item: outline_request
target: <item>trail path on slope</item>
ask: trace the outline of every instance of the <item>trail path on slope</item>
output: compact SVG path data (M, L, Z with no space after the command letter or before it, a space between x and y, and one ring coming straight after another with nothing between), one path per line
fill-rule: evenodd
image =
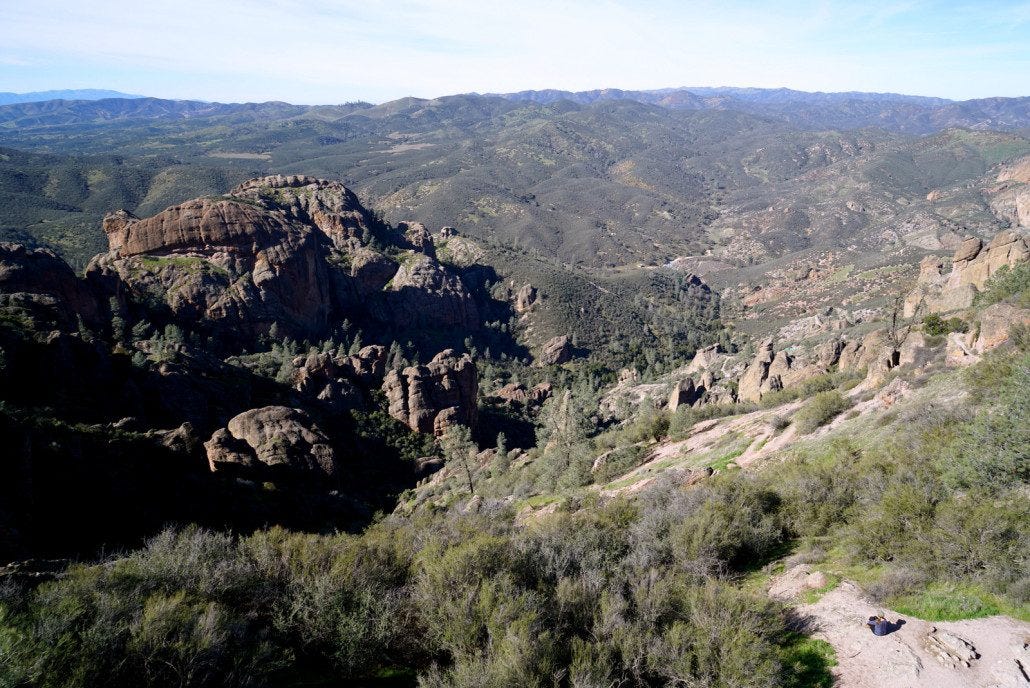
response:
M836 688L1030 688L1030 679L1025 672L1030 671L1030 625L1005 616L953 622L929 622L903 616L870 604L855 584L845 581L813 604L800 604L795 609L814 637L829 642L836 651L838 664L833 670ZM925 645L926 636L934 628L954 634L972 644L979 656L966 667L953 668L944 666ZM781 598L796 595L804 587L803 578L793 569L774 579L770 594ZM904 618L905 623L887 636L874 636L865 624L866 619L882 611L892 623ZM790 576L800 584L791 586Z

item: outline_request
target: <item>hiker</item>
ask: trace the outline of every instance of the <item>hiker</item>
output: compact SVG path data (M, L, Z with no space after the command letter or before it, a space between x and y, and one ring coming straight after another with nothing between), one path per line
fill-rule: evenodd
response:
M887 635L890 629L890 624L883 615L871 616L867 622L867 624L874 635L879 636Z

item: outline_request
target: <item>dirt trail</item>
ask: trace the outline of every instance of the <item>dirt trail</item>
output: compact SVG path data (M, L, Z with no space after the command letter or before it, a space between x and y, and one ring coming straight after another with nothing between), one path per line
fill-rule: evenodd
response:
M833 670L837 688L880 688L887 686L902 688L1030 688L1030 647L1030 625L1004 616L953 622L928 622L903 616L870 604L857 586L846 580L813 604L798 604L796 611L815 637L829 642L836 650L838 665ZM971 644L979 657L970 661L968 668L959 662L957 668L944 665L926 646L927 635L934 629L957 636ZM770 594L783 598L798 594L804 587L803 576L793 569L774 579ZM869 617L882 612L892 622L905 621L887 636L875 637L864 623Z

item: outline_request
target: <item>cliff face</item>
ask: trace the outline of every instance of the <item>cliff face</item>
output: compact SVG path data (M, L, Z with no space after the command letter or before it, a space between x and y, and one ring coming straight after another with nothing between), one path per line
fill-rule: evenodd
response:
M964 240L956 250L952 258L950 271L944 272L944 260L930 255L921 262L919 278L916 287L906 298L904 305L904 315L909 318L921 307L924 313L941 313L959 310L970 307L977 293L984 288L989 278L1004 266L1015 266L1030 259L1030 249L1024 236L1015 231L1005 231L998 233L985 247L979 238L972 237Z
M58 329L75 329L79 318L89 325L96 323L99 311L96 299L65 262L51 251L44 249L30 249L18 244L0 243L0 304L5 308L13 308L42 324Z
M394 327L478 327L479 316L473 299L459 277L435 260L432 237L424 227L403 225L404 232L380 228L352 192L338 182L305 177L280 175L249 180L222 197L193 199L141 220L121 210L103 221L110 251L94 259L87 270L88 279L101 293L119 298L126 293L165 305L177 320L247 337L267 334L275 323L280 332L299 339L316 339L326 334L335 322L368 317ZM373 248L373 233L381 235Z
M386 375L382 388L389 401L389 414L406 424L414 431L442 436L452 426L460 424L472 427L476 426L478 385L476 365L467 354L459 355L449 349L438 353L428 365L408 367L401 371L393 370Z

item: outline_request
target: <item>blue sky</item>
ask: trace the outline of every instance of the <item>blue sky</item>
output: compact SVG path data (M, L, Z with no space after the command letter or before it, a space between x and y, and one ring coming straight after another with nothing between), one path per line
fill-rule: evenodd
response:
M465 92L502 92L534 88L586 89L615 86L624 89L732 85L830 91L887 91L956 98L1030 95L1030 0L966 2L719 1L525 0L510 2L483 0L234 0L136 0L0 0L0 92L70 88L107 88L149 95L230 102L280 100L298 103L380 102L408 95L426 97Z

